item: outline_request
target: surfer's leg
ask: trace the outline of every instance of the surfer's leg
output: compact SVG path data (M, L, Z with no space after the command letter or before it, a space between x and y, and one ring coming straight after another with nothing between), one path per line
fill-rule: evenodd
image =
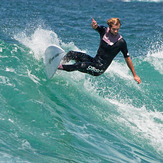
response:
M68 62L71 60L74 60L76 62L84 62L91 61L94 59L92 57L84 53L80 52L73 51L69 51L63 58L63 60L62 58L63 63Z
M100 64L93 62L78 62L72 65L62 65L62 68L60 69L67 71L72 72L70 71L75 71L77 70L81 72L91 74L89 75L97 76L101 75L104 71L104 70L100 68L102 67L98 65Z
M71 72L69 71L77 71L77 70L81 72L90 74L94 76L98 76L102 74L104 71L102 66L103 65L94 60L94 58L84 53L80 52L71 51L66 54L66 55L63 59L63 63L65 62L69 62L71 60L77 61L75 62L77 63L68 65L64 64L60 64L58 68L58 69L67 71Z

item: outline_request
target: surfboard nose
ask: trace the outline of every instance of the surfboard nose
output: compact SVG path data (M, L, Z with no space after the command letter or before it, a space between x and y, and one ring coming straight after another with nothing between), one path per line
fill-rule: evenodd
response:
M53 46L49 46L45 51L45 55L44 59L45 57L44 65L45 63L45 68L48 79L51 79L57 70L58 67L60 63L62 58L63 58L65 51L61 48L55 45Z

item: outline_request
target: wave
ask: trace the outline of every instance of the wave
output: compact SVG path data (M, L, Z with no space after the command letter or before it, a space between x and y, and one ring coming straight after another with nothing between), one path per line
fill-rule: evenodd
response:
M161 156L163 152L162 134L163 132L163 115L161 109L162 85L161 81L162 73L162 50L155 52L150 51L147 55L145 59L137 58L133 58L135 67L142 78L142 84L138 85L135 81L124 60L114 60L111 65L104 74L99 77L93 77L87 74L76 72L66 73L68 72L58 71L54 78L49 81L46 77L43 62L45 49L49 46L55 44L62 47L66 51L72 50L87 51L78 48L73 42L65 43L58 36L55 32L40 27L34 31L33 35L29 35L25 32L17 33L14 37L21 44L9 44L0 40L0 48L1 70L0 82L2 85L0 100L3 107L9 111L12 106L14 116L10 116L6 121L11 123L25 132L28 130L34 137L36 132L31 130L31 126L24 127L24 119L30 119L30 123L37 123L42 117L49 122L53 119L53 121L58 121L53 124L48 123L49 130L45 133L38 131L45 139L54 140L49 138L50 132L53 132L54 124L58 133L63 132L63 134L67 132L73 135L73 139L77 139L81 143L87 142L91 148L87 151L93 152L94 148L101 152L100 156L108 157L108 153L104 152L103 149L98 149L101 145L99 140L104 141L109 145L104 147L106 151L110 152L109 143L105 137L105 133L100 133L93 131L99 128L105 128L106 135L110 135L110 141L121 141L122 146L126 148L125 141L134 145L130 147L134 151L127 151L132 155L134 160L137 156L141 159L142 151L139 155L140 148L144 151L148 151ZM32 148L28 140L21 140L22 148L27 148L28 152ZM113 146L111 151L115 150L115 152L119 153L122 157L126 157L125 153ZM147 67L151 74L158 74L155 79L148 78ZM3 116L0 115L0 120L9 115L5 112ZM119 155L114 159L117 161L121 159ZM57 126L61 120L63 126ZM30 116L28 118L23 114L24 112ZM56 135L55 139L62 142ZM37 137L38 141L42 142L41 138ZM100 139L94 138L93 133ZM50 115L45 118L44 113ZM3 158L6 154L2 152ZM117 134L121 135L121 140ZM65 142L70 146L69 142ZM35 113L38 116L34 117ZM92 131L89 131L90 126ZM147 158L146 154L143 157ZM85 123L81 124L83 120ZM156 62L159 61L160 65ZM38 112L37 109L42 111ZM12 153L9 157L12 157ZM94 141L98 144L93 143Z
M155 106L149 107L148 103L153 105L151 101L155 99L151 99L152 95L152 90L155 86L151 84L152 89L148 90L148 80L144 84L142 80L142 86L137 84L133 79L133 77L125 62L113 61L113 62L104 75L98 79L82 73L74 72L70 73L64 72L57 72L57 75L64 78L79 87L79 83L83 84L86 90L92 91L95 90L96 94L100 95L106 99L111 103L117 104L117 110L122 113L126 113L123 118L125 124L125 119L129 121L133 118L133 121L129 123L132 124L129 128L136 128L139 132L141 127L145 126L145 121L152 120L147 124L149 124L147 131L142 130L142 135L144 131L146 136L149 134L149 140L158 147L161 142L162 137L158 138L156 135L162 132L162 124L159 123L155 122L155 120L159 114L159 121L162 123L162 117L163 119L162 113L158 113L161 108L156 108ZM23 33L15 35L15 39L19 41L26 46L30 48L33 52L35 58L39 59L44 57L44 52L47 47L54 44L61 46L65 51L73 50L84 51L86 50L81 50L72 42L65 44L59 36L55 32L47 30L41 28L37 28L34 34L28 37ZM162 52L161 47L158 52L152 52L148 53L145 59L140 60L140 58L134 59L134 63L136 63L136 67L142 66L144 70L146 63L148 63L155 68L154 69L160 73L159 80L160 81L162 77L163 71L163 63ZM34 76L29 70L28 75L35 83L39 82L39 77ZM155 95L158 96L158 100L161 104L160 98L161 94L159 92ZM161 145L159 149L163 152L163 146ZM153 132L154 128L159 130L157 132ZM139 93L143 94L139 97L137 97ZM147 100L142 102L142 98L144 98ZM133 117L129 118L128 115L133 115ZM161 83L157 86L161 88ZM130 89L130 93L125 91ZM124 112L123 108L126 108L126 112ZM153 128L150 128L150 124L152 124ZM153 69L152 74L156 72ZM158 144L156 140L160 140ZM113 83L120 83L117 85ZM142 75L145 74L141 71ZM139 113L141 109L141 115ZM153 117L151 118L152 113Z

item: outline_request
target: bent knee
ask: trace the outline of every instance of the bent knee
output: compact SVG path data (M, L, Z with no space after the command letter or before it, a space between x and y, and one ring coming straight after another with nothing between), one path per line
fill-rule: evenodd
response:
M71 51L68 52L67 55L71 55L75 52L71 50Z

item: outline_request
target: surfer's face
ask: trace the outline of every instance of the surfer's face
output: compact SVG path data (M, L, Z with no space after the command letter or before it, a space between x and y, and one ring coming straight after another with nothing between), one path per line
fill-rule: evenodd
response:
M110 29L110 33L115 36L118 34L120 27L120 25L112 25L112 27Z

